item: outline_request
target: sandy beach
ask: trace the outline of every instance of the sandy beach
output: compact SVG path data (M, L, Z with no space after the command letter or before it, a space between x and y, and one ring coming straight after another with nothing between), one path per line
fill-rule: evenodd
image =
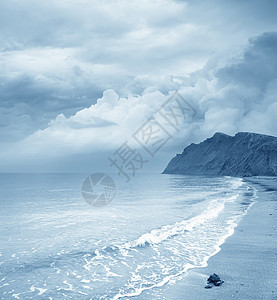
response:
M277 201L276 178L250 178L246 180L254 185L257 190L257 199L248 212L239 223L235 230L234 234L228 238L222 246L220 251L209 259L206 267L193 269L189 270L188 274L183 276L181 280L177 280L175 284L169 284L163 288L162 293L157 290L153 293L144 295L143 299L152 299L159 296L160 299L192 299L201 300L205 299L209 300L214 299L277 299ZM224 282L222 286L205 289L207 278L214 273L218 274Z

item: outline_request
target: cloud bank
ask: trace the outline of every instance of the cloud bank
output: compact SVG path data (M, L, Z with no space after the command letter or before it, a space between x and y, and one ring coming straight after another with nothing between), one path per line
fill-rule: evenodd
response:
M100 0L50 0L46 2L30 0L1 0L0 5L0 96L0 118L1 122L0 141L1 145L21 139L39 129L43 128L61 112L67 117L78 111L95 103L105 89L113 89L122 97L133 95L141 95L148 86L152 91L157 89L164 93L178 88L177 82L184 81L184 76L202 68L213 54L220 58L229 56L243 45L249 37L270 30L277 30L275 11L277 4L273 1L237 1L225 2L218 0L198 1L156 0L158 1Z
M169 77L164 79L165 86L178 88L163 92L155 90L155 86L145 88L139 96L120 97L113 89L106 90L96 103L87 108L81 109L71 116L60 114L48 124L47 128L38 130L26 138L15 144L13 156L24 157L28 162L41 158L58 161L61 157L70 159L88 155L104 159L125 141L129 141L133 147L140 148L132 139L132 134L145 122L150 118L158 118L158 110L168 97L176 91L181 95L196 109L197 113L193 119L184 120L180 125L179 130L174 133L174 138L167 143L163 150L166 155L161 157L169 157L175 152L179 151L190 142L198 142L218 131L233 134L239 131L250 131L273 135L277 135L276 117L277 113L277 73L277 32L268 32L250 39L247 47L242 51L219 67L210 62L201 70L194 73L189 77ZM10 148L7 155L11 154Z
M172 154L180 151L187 143L200 141L218 130L232 134L239 130L254 131L277 135L274 117L276 113L276 36L277 26L275 13L277 5L274 1L224 1L217 0L197 1L159 0L155 1L103 0L60 1L52 0L45 2L30 0L3 0L0 4L0 39L0 171L81 171L104 160L123 141L128 140L147 118L157 115L156 111L169 95L177 91L186 98L198 111L193 120L188 119L183 122L179 130L155 160L162 168Z

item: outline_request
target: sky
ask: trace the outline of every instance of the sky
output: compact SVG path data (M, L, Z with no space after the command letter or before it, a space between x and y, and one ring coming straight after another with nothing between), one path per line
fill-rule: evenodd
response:
M110 166L111 158L119 158L117 151L126 145L147 162L140 171L162 172L171 157L193 142L197 143L219 131L232 135L239 131L249 131L277 136L277 24L276 20L277 2L265 0L226 1L214 0L199 1L147 0L136 1L128 0L61 0L38 1L32 0L1 0L0 7L0 172L76 172L117 171L116 166ZM160 131L160 139L170 138L153 155L133 136L146 124L153 125L157 119L164 130ZM160 107L171 97L173 103L180 95L187 107L187 116L178 120L178 128L173 128L161 115Z

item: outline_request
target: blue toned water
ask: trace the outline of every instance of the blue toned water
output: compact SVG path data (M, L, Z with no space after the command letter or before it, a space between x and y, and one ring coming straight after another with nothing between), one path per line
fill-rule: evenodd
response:
M129 183L116 180L117 192L113 201L107 206L96 208L88 205L82 198L80 189L85 176L78 174L1 174L1 205L0 222L1 226L0 263L0 299L128 299L132 298L143 299L145 290L160 289L168 283L173 284L176 279L184 276L189 268L204 265L209 257L216 253L227 236L231 235L239 220L255 200L255 190L241 179L228 177L199 177L176 175L144 174L138 175Z

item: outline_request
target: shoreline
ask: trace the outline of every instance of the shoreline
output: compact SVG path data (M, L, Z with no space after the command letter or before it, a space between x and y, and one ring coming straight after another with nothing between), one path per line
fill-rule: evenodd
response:
M207 266L189 269L186 274L171 284L167 284L161 292L157 290L140 295L139 299L156 299L177 300L189 299L193 300L240 299L273 299L277 300L277 234L277 180L271 177L261 177L259 178L244 178L244 180L253 186L257 191L257 197L254 204L252 205L234 229L234 233L228 237L220 247L219 251L209 258L207 262ZM214 273L218 274L224 282L221 286L209 289L205 289L207 282L207 278Z

